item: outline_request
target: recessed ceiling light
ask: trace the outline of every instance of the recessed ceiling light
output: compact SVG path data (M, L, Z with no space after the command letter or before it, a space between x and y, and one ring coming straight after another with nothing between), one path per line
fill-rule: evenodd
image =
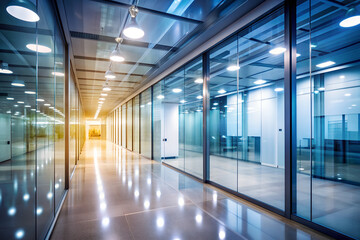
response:
M44 106L51 106L51 104L45 103Z
M26 91L23 93L33 95L37 93L33 91Z
M164 99L164 96L162 95L158 95L157 98L160 99Z
M30 108L32 106L28 105L23 106L26 108Z
M15 103L14 107L18 107L17 103L16 105Z
M348 97L352 95L351 93L347 93L343 95L346 96Z
M179 93L182 92L182 89L176 88L171 90L175 93Z
M203 79L201 78L199 78L194 81L194 82L198 84L202 84L203 83Z
M343 79L345 79L345 77L346 76L342 75L338 78Z
M13 0L6 6L6 11L12 16L23 21L32 22L36 22L40 20L40 18L38 14L35 6L31 1L25 0Z
M97 103L102 104L105 102L100 101Z
M227 92L223 89L221 89L217 92L221 94L225 93Z
M15 80L10 84L13 86L20 87L24 87L25 86L24 81L20 80Z
M52 72L52 75L57 76L63 77L65 74L62 72Z
M335 62L331 61L327 61L316 65L316 67L323 68L331 66L335 64Z
M103 91L111 91L111 88L109 87L105 87L104 86Z
M266 83L266 81L261 79L254 81L254 84L259 85Z
M105 98L99 98L99 100L105 100Z
M27 44L26 47L31 50L36 52L43 53L50 53L52 50L48 47L43 45L35 44Z
M44 99L36 99L36 101L40 102L44 102Z
M200 99L204 98L200 95L199 95L195 98Z
M101 93L101 96L107 96L109 95L105 93Z
M14 98L10 97L5 98L8 100L14 100Z
M316 48L318 46L314 44L310 44L311 49L312 48Z
M353 7L349 9L346 14L346 18L339 23L340 26L345 28L352 27L356 26L360 24L360 16L358 12L356 11L355 7Z
M280 92L284 90L283 88L275 88L274 91L276 92Z
M21 104L25 104L24 103L23 101L17 101L17 103Z
M123 31L124 35L129 38L134 39L138 39L143 37L144 36L144 32L139 26L136 20L137 12L138 14L138 8L134 5L129 8L129 12L131 17L130 22L128 23Z
M318 88L319 91L324 91L326 89L323 87Z
M296 57L300 57L302 55L298 53L297 52Z
M215 106L218 106L218 103L216 102L212 104Z
M230 71L235 71L240 69L240 67L236 65L231 65L227 67L227 70Z
M269 51L270 54L277 55L284 53L286 50L287 49L282 47L278 47L276 48L275 48Z
M186 103L186 101L184 100L180 100L180 103Z

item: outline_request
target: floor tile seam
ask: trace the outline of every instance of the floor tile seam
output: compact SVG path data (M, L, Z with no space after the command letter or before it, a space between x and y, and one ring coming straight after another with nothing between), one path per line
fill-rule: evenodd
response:
M176 205L172 205L174 206L168 206L164 207L154 208L146 210L140 211L129 213L124 214L124 216L128 216L144 213L150 212L154 212L160 210L164 210L173 208L177 208L180 206ZM195 207L197 206L191 203L187 203L189 204L185 204L181 207L190 206L195 206Z
M124 215L125 219L126 222L129 230L131 239L135 240L134 234L130 226L130 224L126 215Z

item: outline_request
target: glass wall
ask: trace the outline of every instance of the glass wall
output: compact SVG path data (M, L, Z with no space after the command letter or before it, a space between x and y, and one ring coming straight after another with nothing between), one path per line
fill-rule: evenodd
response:
M140 128L139 130L140 124L140 120L139 116L140 112L140 108L139 95L137 95L133 100L133 151L137 153L139 153L139 149L140 145L139 140Z
M310 0L312 1L298 1L297 17L297 46L298 59L297 70L297 155L297 215L355 238L359 238L360 210L360 161L360 112L359 108L360 98L360 50L359 45L360 35L359 26L350 26L344 19L350 17L352 11L360 10L357 2L353 1L346 1L348 11L339 9L321 1Z
M152 110L152 106L151 100L152 102L152 98L151 87L140 94L140 151L141 155L146 156L144 157L151 158L152 156L152 132L151 130L152 126L151 122Z
M209 83L210 101L210 180L240 193L278 208L284 210L284 103L283 99L284 65L284 57L282 49L284 48L284 17L282 9L270 14L250 27L243 30L237 35L218 46L210 52L210 79Z
M132 120L133 148L144 156L169 165L201 179L209 173L207 181L283 215L290 212L291 218L313 227L323 226L326 233L333 233L328 229L355 238L360 237L360 209L360 170L359 166L360 118L359 42L360 36L359 26L350 17L360 10L358 1L345 1L337 3L317 0L298 0L297 4L296 79L296 92L283 83L292 81L287 74L295 67L284 63L284 55L290 55L291 43L285 43L285 8L282 4L267 13L189 62L180 67L132 99L134 108L126 113L133 116ZM285 150L285 136L292 140L290 134L296 134L296 155L285 159L285 151L290 152L291 145L287 144ZM285 126L285 117L289 119L296 114L296 129L290 129L292 125ZM296 103L295 109L285 108L285 94ZM202 155L205 142L209 144L209 156ZM207 122L207 139L203 139L203 122ZM285 176L289 176L296 171L296 178L285 182ZM286 196L295 196L292 202L285 203ZM208 159L209 169L203 169L204 164ZM209 96L204 102L210 105L202 104L208 90ZM203 71L203 65L209 68L209 73ZM130 104L122 104L123 112ZM203 79L209 78L206 89ZM204 112L208 118L203 121ZM124 141L129 139L123 134Z
M132 119L132 100L131 100L129 101L128 101L126 105L127 105L127 114L126 121L127 141L127 149L131 150L133 149L132 142L132 124L133 126Z
M122 116L122 120L121 125L122 123L121 127L122 129L121 133L122 131L122 147L126 148L126 140L127 142L126 133L126 104L125 104L121 106L122 110L121 112Z
M0 239L44 239L55 217L65 193L65 67L66 63L65 54L65 42L51 1L43 0L38 0L35 7L41 20L36 23L23 21L8 14L6 8L9 1L0 1L0 129L0 190ZM71 154L74 163L78 156L84 140L79 137L86 137L79 126L83 119L78 96L76 88L72 84L71 111L71 133L75 141L71 143Z
M152 116L153 132L153 138L152 140L154 144L153 145L153 159L160 162L163 155L164 148L163 145L163 141L165 141L163 134L164 130L163 129L164 125L163 124L163 119L164 113L163 109L164 91L164 81L159 82L153 86L153 99L152 106L153 106L152 110L153 118Z

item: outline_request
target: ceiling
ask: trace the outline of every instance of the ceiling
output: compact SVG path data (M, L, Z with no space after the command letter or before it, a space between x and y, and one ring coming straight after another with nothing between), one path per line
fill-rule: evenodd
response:
M109 81L111 89L101 109L99 116L104 116L144 83L148 76L156 71L162 63L169 59L191 40L201 33L201 29L207 28L225 15L241 6L247 0L210 0L206 1L196 0L183 1L179 0L169 1L164 0L156 1L139 0L138 4L139 12L137 16L138 23L145 32L145 36L138 40L128 39L121 35L124 39L120 46L120 50L125 58L123 63L112 63L111 69L116 75L116 79ZM128 0L76 0L63 0L63 5L66 19L61 18L63 25L66 24L69 32L74 70L77 79L83 106L86 116L92 118L96 113L100 96L105 80L104 74L109 68L110 63L109 56L116 46L115 38L119 36L130 17L127 9L136 1Z

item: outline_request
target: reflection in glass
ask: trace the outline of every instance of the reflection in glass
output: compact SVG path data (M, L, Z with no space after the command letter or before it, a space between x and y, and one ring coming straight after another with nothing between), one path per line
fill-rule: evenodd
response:
M360 237L359 223L360 207L359 202L360 196L359 179L360 171L359 165L360 117L360 90L359 45L360 33L357 27L351 27L343 28L340 23L347 17L346 11L339 11L326 3L316 0L298 1L297 13L298 17L297 23L304 31L297 31L297 51L302 55L298 57L297 70L297 165L297 203L296 214L311 221L355 238ZM347 1L348 6L360 7L353 1Z
M284 128L283 124L284 114L283 90L284 66L284 52L265 43L270 42L275 46L283 46L284 22L282 9L272 13L260 21L255 23L249 28L244 29L237 35L218 46L210 54L210 82L209 86L210 102L210 180L243 194L284 210ZM261 34L267 31L265 27L271 27L271 31L266 34ZM270 22L276 23L276 27L270 24L263 25Z
M151 154L152 150L151 147L152 145L151 140L152 142L151 131L151 114L152 110L151 101L151 88L146 89L148 90L143 91L140 95L140 126L141 124L140 130L140 137L141 145L140 154L148 158L151 158Z

